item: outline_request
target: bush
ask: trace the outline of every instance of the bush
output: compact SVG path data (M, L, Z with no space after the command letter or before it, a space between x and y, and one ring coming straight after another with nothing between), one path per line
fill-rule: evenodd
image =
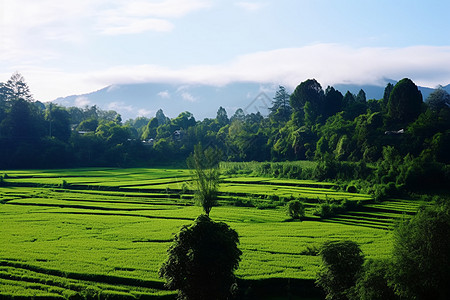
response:
M364 261L364 256L358 244L352 241L345 240L343 241L327 241L321 248L319 253L322 260L322 264L315 283L324 290L326 294L326 299L349 299L354 292L354 287Z
M409 220L403 222L394 232L393 265L393 280L397 294L408 299L448 299L450 295L450 286L447 281L450 277L450 245L449 241L450 233L450 206L447 201L446 203L423 209L415 216Z
M356 283L355 290L355 299L362 300L389 300L400 299L395 293L393 288L388 283L389 279L390 267L392 263L390 260L369 260L364 263L362 271Z
M239 242L238 234L226 224L222 222L215 222L205 215L200 215L191 226L183 226L178 234L176 235L172 244L168 250L168 257L159 270L159 275L166 279L166 286L171 289L178 289L178 299L227 299L230 295L230 291L235 284L235 277L233 273L238 267L242 252L238 249L237 245Z
M305 208L303 203L297 200L292 200L288 202L286 206L287 208L287 214L293 219L302 219L305 215Z

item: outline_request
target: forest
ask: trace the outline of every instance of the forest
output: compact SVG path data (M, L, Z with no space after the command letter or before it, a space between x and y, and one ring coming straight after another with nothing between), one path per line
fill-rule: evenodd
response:
M446 188L450 182L450 95L439 86L425 101L415 83L406 77L395 85L388 83L382 99L367 99L362 89L356 96L348 91L344 94L330 86L325 89L314 78L301 82L290 95L283 86L279 86L273 99L268 116L262 116L259 112L246 114L243 109L237 109L231 117L223 107L219 107L215 118L196 120L193 114L186 111L171 119L165 116L163 110L158 110L154 118L144 117L123 121L117 112L102 110L95 106L81 108L77 107L64 107L35 100L22 74L14 73L6 83L0 83L0 169L33 168L56 168L102 166L126 167L141 166L184 166L186 159L197 144L222 150L222 161L238 162L251 161L268 162L263 172L280 177L303 179L306 175L318 180L333 180L352 181L357 188L380 197L408 191ZM293 161L308 160L319 162L313 174L301 174L301 168L285 166L277 169L275 162Z

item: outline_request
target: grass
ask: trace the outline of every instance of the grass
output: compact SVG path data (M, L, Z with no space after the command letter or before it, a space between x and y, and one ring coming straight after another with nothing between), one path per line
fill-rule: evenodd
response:
M7 171L6 186L0 188L0 245L0 298L23 297L66 299L77 296L107 298L172 297L175 293L165 290L157 272L175 233L185 224L190 224L201 212L200 207L193 205L192 193L189 189L189 171L173 169L101 169ZM239 177L224 177L220 190L220 206L213 208L211 216L214 220L226 222L239 233L243 257L236 275L243 280L270 280L280 278L311 281L315 277L320 262L316 251L325 240L351 239L359 243L365 255L371 258L383 258L389 255L392 245L391 229L396 220L406 217L417 209L420 203L400 199L374 204L368 195L340 192L333 189L333 185L305 180L263 178L245 176ZM319 202L338 201L344 199L364 203L360 210L348 211L330 219L323 220L311 214ZM292 197L301 199L306 203L307 219L302 222L288 220L283 204ZM265 209L235 206L238 199L260 204L266 203ZM60 186L64 179L68 184L65 189Z

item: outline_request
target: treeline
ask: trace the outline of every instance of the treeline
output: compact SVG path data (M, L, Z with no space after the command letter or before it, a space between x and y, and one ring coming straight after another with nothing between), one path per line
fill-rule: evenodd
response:
M274 161L319 160L323 179L349 176L341 173L355 174L354 170L348 170L343 162L357 162L378 167L372 178L376 184L392 183L399 185L406 184L412 187L423 184L441 186L448 176L448 165L450 161L450 95L439 87L424 101L416 85L409 79L403 79L395 85L390 84L386 86L383 98L367 100L363 89L356 95L346 91L345 95L331 87L325 89L314 79L304 81L290 94L281 85L273 98L270 114L266 117L258 113L246 113L240 108L230 117L224 108L220 107L215 118L208 118L198 122L190 112L184 112L170 120L160 109L152 119L142 117L124 122L116 111L102 111L95 106L82 108L72 107L67 108L34 100L22 76L16 72L7 83L0 83L0 168L34 168L96 166L151 166L157 164L183 163L196 144L201 143L205 148L209 146L220 148L224 161Z

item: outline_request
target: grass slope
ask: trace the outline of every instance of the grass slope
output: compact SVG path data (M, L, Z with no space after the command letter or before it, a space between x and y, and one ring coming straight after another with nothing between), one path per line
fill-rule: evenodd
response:
M77 296L88 298L160 298L173 297L174 293L165 289L157 273L174 235L182 225L189 224L201 213L201 209L193 204L188 170L166 169L102 169L6 171L6 185L0 188L0 294L2 298L23 297L67 299ZM335 191L331 184L308 181L286 180L242 176L223 179L220 191L220 206L213 209L211 215L214 220L226 222L239 233L243 256L237 275L243 280L314 279L319 265L318 249L325 240L351 239L358 242L366 256L375 258L389 255L392 243L390 229L396 220L414 212L420 204L406 200L397 200L384 203L373 203L368 195L353 194ZM342 199L366 203L360 210L347 212L331 219L321 220L311 214L320 201ZM307 219L303 222L287 220L283 204L292 197L303 199L307 205ZM236 206L234 201L247 199L275 204L271 210Z

